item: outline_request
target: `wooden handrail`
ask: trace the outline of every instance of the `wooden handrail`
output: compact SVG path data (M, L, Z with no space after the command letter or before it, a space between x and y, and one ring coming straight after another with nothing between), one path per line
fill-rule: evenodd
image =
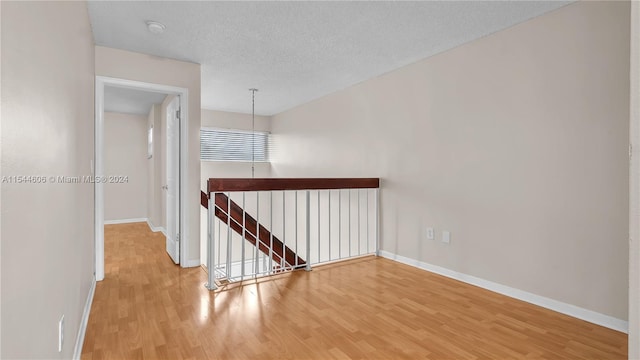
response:
M269 230L260 224L239 205L230 199L225 194L220 193L215 194L216 216L223 222L229 223L231 228L239 234L244 236L252 245L257 246L260 251L269 256L269 245L272 244L272 248L271 255L276 264L280 264L280 260L283 256L287 266L292 266L296 264L300 267L306 265L305 261L301 258L291 249L275 236L271 234ZM243 227L243 223L246 231L243 232ZM254 234L258 234L257 239ZM230 215L231 219L226 218Z
M259 191L282 190L321 190L379 188L379 178L257 178L253 179L241 178L210 178L207 183L209 193L213 192L234 191Z
M276 264L280 265L283 257L287 266L292 266L297 263L298 268L303 266L307 263L280 240L271 234L269 230L262 225L258 224L256 220L242 209L238 204L231 200L224 194L215 194L215 216L220 219L223 223L228 223L232 230L239 234L244 234L246 240L255 246L257 245L259 250L266 255L271 257ZM207 194L201 191L201 205L208 210L208 198ZM243 231L243 226L240 224L244 224L246 231ZM230 213L232 219L227 219ZM228 209L231 204L231 211ZM258 235L257 239L254 234Z
M206 209L208 209L208 201L209 197L208 196L205 192L201 191L201 206L202 206Z

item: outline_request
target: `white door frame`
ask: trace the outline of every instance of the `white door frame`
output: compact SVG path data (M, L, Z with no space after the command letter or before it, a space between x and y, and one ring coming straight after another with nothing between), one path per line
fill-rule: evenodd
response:
M106 85L124 88L141 90L179 96L181 109L180 128L180 167L179 171L180 187L179 211L180 215L179 231L181 235L180 248L180 265L185 268L188 258L186 242L189 238L188 234L188 207L185 202L187 195L188 173L187 169L188 157L188 89L179 87L115 78L100 76L96 76L95 85L95 112L94 147L95 163L94 174L96 178L104 176L104 89ZM95 275L96 281L104 280L104 187L102 182L96 181L94 185L95 195Z
M640 63L640 3L632 0L631 5L630 65L630 154L629 225L629 280L628 359L640 359L640 71L638 67Z

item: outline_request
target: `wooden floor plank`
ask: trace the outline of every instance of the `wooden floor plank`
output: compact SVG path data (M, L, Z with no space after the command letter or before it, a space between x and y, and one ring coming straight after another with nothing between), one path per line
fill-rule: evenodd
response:
M83 359L449 359L510 359L514 358L581 359L626 359L627 335L618 332L386 259L372 257L317 267L311 272L300 271L227 286L215 293L205 290L206 274L201 268L182 269L174 264L166 253L164 235L150 231L146 223L105 225L105 280L97 284L82 354Z

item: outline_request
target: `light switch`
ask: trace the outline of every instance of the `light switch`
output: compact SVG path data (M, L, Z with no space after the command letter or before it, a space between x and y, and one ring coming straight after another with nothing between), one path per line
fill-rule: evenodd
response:
M448 231L443 231L442 234L442 242L445 243L449 244L450 242L450 232Z

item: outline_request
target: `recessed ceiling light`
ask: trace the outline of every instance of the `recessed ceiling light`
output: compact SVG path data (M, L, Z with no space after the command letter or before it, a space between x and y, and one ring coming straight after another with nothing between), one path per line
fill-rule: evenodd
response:
M154 34L160 34L164 32L166 27L165 25L159 22L153 21L147 21L146 23L149 31Z

